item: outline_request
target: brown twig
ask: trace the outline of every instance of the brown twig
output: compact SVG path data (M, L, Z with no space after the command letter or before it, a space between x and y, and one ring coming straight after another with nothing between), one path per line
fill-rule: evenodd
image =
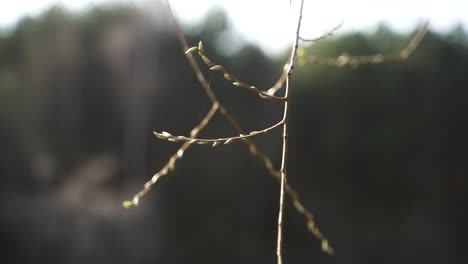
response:
M286 72L286 76L285 97L289 100L286 100L284 104L283 119L283 136L282 157L280 173L281 173L280 188L279 210L278 215L277 245L276 253L277 257L277 264L283 264L282 250L283 238L283 214L285 205L284 205L286 185L287 181L287 168L288 146L288 125L289 103L291 87L291 80L295 62L296 60L297 52L299 41L300 31L302 19L304 0L301 1L295 38L292 50L290 59L288 64L288 68Z
M306 208L298 195L296 190L286 182L285 185L287 194L290 195L294 207L296 208L297 212L305 217L308 230L322 243L322 249L325 253L332 254L333 252L326 237L322 234L318 228L313 215L311 211ZM207 94L211 101L219 103L219 111L227 120L234 129L240 134L245 134L239 123L224 107L217 99L210 87L208 82L202 73L200 68L192 54L190 53L186 56L195 74L198 81ZM271 158L269 157L259 149L255 143L248 138L242 141L247 145L251 154L259 159L264 165L272 177L273 177L279 181L281 180L280 172L274 168ZM177 20L172 11L170 3L168 2L168 6L169 12L184 53L190 48L184 34ZM286 79L287 66L282 75L273 88L278 87L280 88Z
M174 136L167 132L163 131L162 133L154 132L154 133L159 139L166 140L173 142L188 142L191 144L199 144L201 145L210 144L213 146L217 146L221 144L221 143L226 144L232 143L232 142L240 140L244 140L250 138L267 133L272 130L285 124L283 119L277 123L265 129L258 131L252 131L247 135L241 134L238 136L221 138L205 139L196 138L192 137L178 136Z
M429 21L425 21L421 26L417 33L413 37L405 48L399 52L391 54L377 54L361 56L351 56L344 54L337 57L329 57L317 56L313 55L301 60L301 63L322 64L330 65L334 65L339 67L348 66L352 66L366 64L378 64L394 62L406 60L413 52L419 45L424 38L428 31Z
M191 53L187 54L187 59L195 74L198 81L207 94L211 101L219 103L219 111L227 120L232 127L240 134L245 134L245 132L240 125L236 118L230 114L218 100L214 94L195 59ZM327 245L329 240L322 234L318 228L313 215L311 211L306 208L300 198L295 189L286 182L286 191L290 196L294 206L299 214L303 215L306 220L307 227L310 232L321 241L322 245ZM242 141L247 145L249 150L252 155L257 157L264 165L272 177L280 181L280 172L274 168L273 163L269 157L259 149L255 143L248 138ZM190 48L180 25L171 9L171 5L167 2L170 15L175 28L175 30L180 42L184 53ZM281 87L286 79L286 74L287 66L283 72L283 73L272 89L276 87ZM331 255L332 251L323 251Z
M173 154L169 160L163 168L152 176L150 180L145 183L143 189L135 195L131 201L124 201L122 205L126 208L139 205L139 199L147 193L156 183L158 179L162 176L166 175L174 169L176 161L182 158L185 151L190 147L190 143L186 142L181 146L175 154ZM219 104L215 102L212 106L210 110L198 125L192 129L190 133L191 137L196 137L201 130L205 127L212 118L219 108Z
M215 63L210 59L205 54L202 41L200 41L198 47L192 47L185 51L186 54L197 52L207 66L211 68L209 70L221 72L226 80L231 81L234 86L241 87L248 89L253 92L259 95L260 97L270 99L284 101L287 99L284 97L280 97L272 95L267 92L262 91L255 86L249 85L241 81L236 77L234 76L224 68L224 66ZM281 76L280 79L281 80Z
M237 121L225 108L218 100L210 87L209 83L202 73L199 66L191 54L187 54L187 58L195 74L198 81L210 99L213 103L212 109L208 113L199 125L192 130L191 137L195 138L211 119L216 111L219 111L228 121L239 134L245 133ZM123 206L127 208L138 204L140 198L146 194L154 185L161 176L165 175L174 168L176 161L181 158L186 150L191 147L190 141L184 143L174 155L169 159L168 163L145 184L143 190L136 194L132 200L123 202ZM308 230L324 244L329 244L326 238L317 227L312 212L305 207L300 199L296 190L286 182L283 182L286 193L291 197L294 206L298 212L303 215L306 220ZM270 158L257 147L256 144L247 137L242 141L247 145L249 150L252 155L257 157L263 163L270 175L281 182L281 173L275 169ZM183 51L186 52L189 48L188 43L180 26L172 11L170 4L167 2L170 15L174 24L178 38L182 46ZM269 91L276 91L281 88L286 79L286 71L289 64L285 64L285 69L279 79Z
M281 183L278 221L277 254L279 264L282 264L283 218L285 194L290 195L295 209L306 218L308 230L321 241L323 251L333 255L333 250L329 245L328 239L323 235L317 227L312 213L304 207L297 193L287 182L288 131L289 96L291 91L291 79L297 55L299 40L306 41L318 41L332 35L341 25L339 25L320 37L308 40L300 37L300 32L304 0L302 0L300 8L295 40L289 62L285 65L284 70L277 83L266 92L242 82L227 71L223 67L212 62L204 53L202 41L198 47L189 48L184 35L168 3L170 14L175 26L181 45L198 80L213 104L212 108L203 119L190 133L190 137L174 136L166 132L154 133L160 138L172 141L185 141L179 149L169 160L166 165L145 184L143 190L136 194L132 200L123 202L124 207L130 207L139 203L139 199L151 189L160 177L169 173L174 167L176 162L193 143L202 144L210 143L215 146L221 143L227 144L236 140L243 140L246 144L252 155L258 157L263 163L271 175ZM234 86L247 88L263 97L283 101L284 105L283 119L275 125L260 131L254 131L246 135L237 121L218 100L192 54L197 50L205 64L209 66L210 70L222 72L226 80L232 81ZM365 56L350 56L342 55L336 58L312 56L308 58L308 62L313 63L337 65L337 66L367 64L376 64L407 59L420 43L426 34L428 26L426 22L412 39L406 48L398 53L386 55L380 54ZM250 138L254 136L266 133L283 125L283 141L281 171L276 171L270 158L260 150ZM201 139L197 138L198 133L203 129L217 111L222 114L240 135L235 137L211 139ZM273 96L285 84L285 97Z
M268 90L267 91L266 93L270 95L274 95L277 91L281 89L286 79L286 71L288 67L288 64L285 64L284 67L283 71L280 77L276 83Z

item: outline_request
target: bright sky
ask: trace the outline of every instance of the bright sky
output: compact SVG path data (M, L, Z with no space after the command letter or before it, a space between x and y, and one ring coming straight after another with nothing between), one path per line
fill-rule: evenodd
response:
M313 38L334 27L342 21L345 23L339 32L347 32L357 30L373 30L379 22L383 21L396 30L406 32L413 29L423 20L429 18L431 22L430 26L432 30L443 31L451 29L455 24L460 22L468 27L468 0L451 0L439 1L417 0L389 0L385 1L367 0L336 0L316 1L306 0L303 23L302 36L306 38ZM292 0L292 8L288 0L172 0L174 9L179 18L185 23L196 22L206 14L208 10L216 6L224 8L234 24L235 30L239 37L249 42L260 44L263 48L274 52L279 51L288 46L294 29L293 20L297 12L295 8L299 4L300 0ZM146 10L150 10L152 0L15 0L13 1L3 1L0 11L0 28L4 28L15 23L19 18L27 14L34 15L46 9L55 3L60 3L70 9L75 10L89 7L103 2L125 2L143 6Z

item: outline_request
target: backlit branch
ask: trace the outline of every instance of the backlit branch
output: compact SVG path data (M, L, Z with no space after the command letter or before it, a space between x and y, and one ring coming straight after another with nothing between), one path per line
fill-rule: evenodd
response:
M190 147L190 143L186 142L181 146L175 154L173 154L169 160L163 168L152 176L150 180L145 183L143 189L138 193L134 196L132 200L126 201L123 202L123 207L127 208L138 205L140 198L144 196L156 183L159 178L167 174L174 169L177 161L182 158L185 151ZM190 135L192 137L196 137L201 130L207 125L219 108L219 104L215 103L214 102L210 110L198 125L191 130Z
M283 101L287 99L284 97L278 97L262 91L255 86L247 84L241 81L230 73L221 65L215 63L205 55L203 44L200 40L198 47L192 47L185 51L186 54L191 54L189 53L197 52L200 56L206 65L213 71L217 71L223 74L224 78L229 81L231 81L234 86L246 88L264 98L265 98Z
M226 119L233 128L240 134L245 134L245 132L240 125L234 116L230 114L222 104L218 100L214 94L207 80L204 76L192 53L188 53L186 57L195 74L197 79L201 86L207 94L211 101L219 104L219 111ZM312 213L305 206L298 195L296 190L286 182L285 187L286 193L290 195L292 202L298 213L302 215L306 220L308 230L321 241L323 251L331 254L332 251L324 249L330 249L330 247L324 247L324 245L328 245L328 239L322 234L318 228ZM280 172L274 168L271 158L263 152L261 150L253 141L247 138L241 142L244 142L248 147L250 153L261 161L271 176L280 182ZM171 6L168 1L168 9L178 37L184 53L190 48L178 21L177 20L172 11ZM279 90L286 80L286 72L288 68L287 63L280 78L271 89Z
M268 90L267 91L266 93L270 95L274 95L277 91L281 89L286 79L286 72L288 65L287 63L284 67L282 74L276 83Z
M315 56L303 57L301 52L298 57L299 41L317 42L334 34L342 25L341 23L321 36L313 39L305 39L300 36L304 0L301 0L295 37L291 53L289 58L278 81L269 89L265 91L241 81L225 69L225 67L214 62L206 55L201 40L197 46L190 48L177 20L174 15L168 1L169 12L175 27L176 32L185 54L202 88L212 102L212 107L199 124L191 130L190 136L174 136L167 132L154 132L158 138L174 142L183 142L182 146L171 157L161 170L153 175L144 185L141 191L134 195L133 199L122 203L125 208L138 205L141 197L151 190L161 176L166 175L174 169L176 162L182 158L186 150L195 144L216 146L228 144L237 141L241 141L245 143L251 154L259 159L268 171L280 184L280 191L278 221L277 246L276 252L278 264L283 264L282 250L283 240L283 218L286 194L290 196L294 207L306 220L308 229L321 243L322 250L330 255L334 253L327 238L318 228L315 222L313 214L302 203L297 192L287 181L288 131L289 101L293 71L297 60L303 63L325 64L338 66L368 64L376 64L406 60L418 46L428 31L428 22L424 23L419 30L411 40L406 48L397 53L391 54L378 54L363 56L353 56L343 55L336 57L323 57ZM232 114L223 106L214 93L193 54L196 52L211 71L216 71L220 73L235 86L245 88L264 98L280 101L284 104L283 117L281 121L263 130L246 133ZM278 127L283 127L281 168L278 172L275 168L270 157L261 151L251 139L256 136L268 133ZM205 139L197 137L199 133L210 121L214 115L218 111L223 115L239 136ZM275 96L276 92L285 85L285 96Z
M331 29L327 32L323 34L316 38L310 39L305 38L301 37L299 37L300 40L306 42L317 42L321 40L323 40L333 35L338 29L342 27L343 23L343 21L341 21L338 25Z
M272 130L285 124L283 119L281 121L268 128L258 131L252 131L247 135L241 134L238 136L224 138L204 139L196 138L192 137L178 136L174 136L167 132L163 131L162 133L154 132L154 133L159 139L166 140L173 142L188 142L191 144L201 144L199 145L211 144L212 146L216 146L220 144L228 144L235 141L243 140L267 133Z
M288 193L287 175L288 153L288 131L289 101L285 101L284 103L283 120L283 134L282 136L283 140L281 164L280 175L280 193L278 219L277 242L277 248L276 252L278 264L282 264L283 262L282 252L283 238L283 216L285 204L285 194ZM297 57L297 53L299 46L299 42L301 25L303 12L304 0L302 0L299 11L296 32L292 50L286 73L285 97L290 98L292 75ZM335 252L330 245L327 238L315 226L312 214L309 215L305 214L305 215L308 220L308 228L321 242L322 251L331 255ZM300 212L304 214L305 211L299 204L295 204L295 208ZM294 198L292 203L295 203Z
M378 64L394 62L406 60L414 51L419 45L427 33L428 29L429 21L423 23L419 30L413 37L405 48L399 52L391 54L377 54L361 56L351 56L344 54L337 57L327 57L312 55L306 58L301 58L301 63L319 64L334 65L339 67L348 66L352 66L366 64Z
M275 95L277 91L281 89L286 79L286 72L289 66L290 65L286 64L284 66L283 72L280 78L274 86L269 89L266 93L269 95ZM343 23L343 21L341 21L338 25L331 29L327 32L316 38L312 39L308 39L300 37L298 38L302 41L309 42L317 42L321 40L325 39L333 35L338 29L342 27Z

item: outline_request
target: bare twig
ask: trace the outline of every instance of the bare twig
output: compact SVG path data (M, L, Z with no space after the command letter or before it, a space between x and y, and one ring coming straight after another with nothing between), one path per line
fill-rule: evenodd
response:
M159 139L166 140L173 142L188 142L193 145L194 143L202 145L208 144L212 144L212 146L216 146L222 143L224 144L228 144L235 141L243 140L267 133L272 130L285 124L283 119L277 123L265 129L258 131L252 131L247 135L241 134L238 136L224 138L204 139L196 138L192 137L178 136L174 136L167 132L163 131L162 133L154 132L154 133Z
M123 207L128 208L139 204L139 199L147 193L156 183L159 178L167 174L174 169L176 161L182 158L185 151L190 147L190 143L186 141L179 149L175 154L171 156L171 157L164 167L158 172L153 175L150 180L145 183L143 188L140 192L135 195L131 201L123 201ZM210 110L202 120L196 127L191 130L190 135L195 138L201 130L205 127L212 118L219 108L219 104L214 102Z
M283 71L280 77L276 83L268 90L267 91L266 93L270 95L274 95L277 91L281 89L286 79L286 71L288 67L288 64L285 64L283 70Z
M275 95L277 91L281 89L286 79L286 72L290 65L286 64L285 63L283 72L280 78L275 85L270 88L266 93L269 95ZM300 37L298 38L301 40L307 42L316 42L327 38L333 35L338 29L342 27L343 23L343 19L338 25L331 29L327 32L316 38L312 39L308 39Z
M199 66L191 54L187 54L187 58L192 68L196 75L197 79L208 96L213 103L212 108L204 118L200 124L195 127L190 134L191 138L195 138L211 119L217 110L219 111L235 129L240 134L245 133L237 121L224 107L218 100L212 90L208 82L202 73ZM174 155L169 159L168 163L145 184L143 189L130 201L124 201L123 206L127 208L138 204L141 197L145 195L154 185L161 176L165 175L174 168L176 161L181 158L186 150L191 147L190 141L184 143ZM303 215L306 220L308 230L324 244L328 244L328 240L319 230L316 225L312 212L305 207L299 197L297 191L286 182L284 182L285 192L290 195L294 206L298 212ZM257 147L256 144L246 136L243 141L247 146L252 155L257 157L263 163L270 175L281 182L281 173L275 169L270 158ZM177 35L185 53L189 48L187 41L176 18L175 17L168 2L169 11L176 30ZM286 80L286 71L288 68L288 64L286 64L283 72L279 79L269 91L278 91Z
M263 98L271 99L276 100L284 101L287 99L284 97L278 97L262 91L255 86L249 85L241 81L230 73L221 65L215 63L210 59L205 54L202 42L200 40L198 47L192 47L186 50L186 54L192 53L197 51L200 56L204 62L212 71L216 71L221 72L226 80L231 81L234 86L241 87L248 89L257 94ZM279 80L282 80L281 76Z
M298 195L296 190L286 182L285 187L286 191L290 196L294 206L299 214L303 215L306 220L307 228L322 244L322 249L325 253L332 254L333 252L329 246L323 247L329 244L328 239L322 234L318 228L313 215L311 211L306 208ZM190 53L186 56L195 74L198 81L207 94L211 101L219 103L219 111L227 120L234 129L240 134L245 134L239 123L224 107L217 99L210 87L208 82L202 73L194 57ZM273 177L279 181L281 180L281 173L274 168L271 158L261 151L255 143L248 138L242 141L248 146L250 153L260 159L272 177ZM190 48L184 34L176 18L173 13L169 1L168 4L168 9L184 53ZM280 88L286 79L286 73L288 64L286 64L283 73L272 89L276 87Z
M304 0L301 0L295 38L289 61L284 67L283 73L273 87L265 92L254 86L249 85L241 81L230 73L221 65L216 64L205 55L202 42L196 47L190 48L168 2L169 11L176 29L177 35L189 62L200 84L213 104L211 109L203 119L190 133L190 137L180 136L174 136L167 132L155 133L158 138L176 142L185 142L161 170L153 175L151 179L146 182L142 190L134 196L132 200L123 202L123 206L127 208L138 204L141 197L145 195L156 183L158 179L173 170L177 161L181 159L187 149L193 144L209 144L216 146L222 143L228 144L234 141L242 140L247 146L252 155L260 159L270 174L280 182L280 192L278 220L277 247L276 251L278 264L282 264L283 226L285 199L285 194L290 195L295 209L306 218L308 230L321 241L322 250L330 255L334 253L327 239L316 226L313 215L310 211L305 208L296 191L287 183L288 135L288 121L292 74L297 59L303 59L298 57L298 51L299 41L319 41L331 36L342 24L338 25L325 34L315 39L305 39L300 36ZM276 124L263 130L251 132L247 135L237 121L217 99L194 57L192 52L197 52L205 64L213 71L220 71L226 80L231 81L234 86L246 88L256 93L261 97L284 102L283 119ZM412 39L406 48L398 53L385 55L379 54L364 56L352 56L342 55L336 58L311 56L306 62L312 63L336 65L340 66L366 64L376 64L395 61L399 61L407 59L421 42L428 30L428 23L425 23ZM280 171L275 169L270 158L259 149L251 139L255 136L263 134L282 126L283 128L283 138L281 167ZM239 136L209 139L196 138L198 134L207 124L218 110L236 130ZM276 91L280 90L285 82L285 96L275 96Z
M301 25L304 0L302 0L299 12L298 21L296 30L296 34L292 50L290 59L288 64L288 68L286 72L286 77L285 96L288 100L284 102L283 123L283 136L282 157L280 173L281 173L279 206L278 219L277 242L277 248L276 252L277 258L277 263L282 264L283 262L282 254L283 232L283 218L286 183L287 183L287 168L288 146L288 126L289 102L291 87L291 80L297 53Z
M378 64L394 62L406 60L413 52L419 45L427 33L428 31L429 22L427 21L423 23L418 31L413 37L405 48L399 52L391 54L377 54L362 56L351 56L344 54L337 57L327 57L312 55L307 58L301 60L301 63L321 64L334 65L340 67L346 66L350 65L350 66L366 64Z
M313 215L310 211L305 208L296 191L287 183L288 135L288 121L292 74L297 60L302 58L298 58L298 49L299 41L319 41L331 36L342 24L338 25L325 34L315 39L305 39L300 36L304 0L301 0L295 38L289 61L284 67L283 73L273 87L265 92L254 86L249 85L241 81L230 73L221 65L216 64L205 55L202 42L196 47L189 48L187 41L174 15L168 1L169 12L175 26L177 35L184 51L198 81L213 104L211 109L203 119L190 133L190 137L174 136L167 132L154 133L159 138L175 142L184 142L177 152L172 156L164 167L147 181L141 191L135 195L131 201L124 201L123 206L127 208L138 204L141 197L145 195L155 184L160 177L165 175L174 169L176 162L181 159L185 151L193 144L209 144L216 146L222 143L227 144L241 139L246 144L252 155L260 159L270 174L280 182L280 193L278 219L277 248L276 252L278 264L282 264L283 226L285 199L285 194L290 195L295 209L306 218L308 230L321 241L322 250L330 255L334 253L327 239L316 226ZM231 81L234 86L246 88L256 93L261 97L284 102L283 119L276 124L263 130L251 132L247 135L232 114L220 103L202 72L192 53L196 51L205 64L213 71L220 71L226 80ZM385 55L379 54L364 56L352 56L342 55L338 57L324 57L310 56L306 61L310 63L335 65L340 66L366 64L376 64L395 61L399 61L407 59L420 43L426 34L428 26L426 22L412 39L406 48L398 53ZM282 126L283 132L282 158L280 171L275 169L270 158L258 148L251 139L255 136L263 134ZM209 139L203 139L197 138L198 133L207 125L217 111L223 115L240 136ZM276 91L280 90L285 82L285 96L275 96Z
M342 27L343 23L343 19L338 25L316 38L311 39L303 38L304 37L300 37L298 38L302 41L309 42L317 42L321 40L325 39L333 35L338 29Z

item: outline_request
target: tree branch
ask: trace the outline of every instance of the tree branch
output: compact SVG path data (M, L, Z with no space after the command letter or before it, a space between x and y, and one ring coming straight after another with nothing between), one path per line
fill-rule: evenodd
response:
M378 64L394 62L406 60L414 51L419 45L424 38L428 31L429 21L425 21L421 26L417 33L413 37L405 48L399 52L391 54L377 54L361 56L357 56L341 55L337 57L328 57L318 56L312 55L305 59L301 59L301 63L321 64L332 65L340 67L367 64Z

